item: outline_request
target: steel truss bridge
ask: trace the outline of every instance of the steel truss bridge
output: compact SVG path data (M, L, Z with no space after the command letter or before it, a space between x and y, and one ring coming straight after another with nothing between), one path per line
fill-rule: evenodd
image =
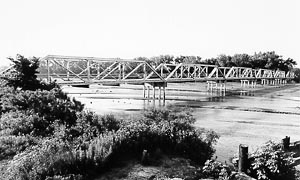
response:
M287 72L278 70L260 69L255 69L244 67L219 67L214 65L200 64L186 64L182 63L176 64L172 64L162 63L156 66L152 65L151 62L142 61L129 59L109 58L79 57L71 56L63 56L49 55L40 59L40 65L38 77L46 79L49 81L55 80L58 84L75 85L106 84L114 84L131 83L135 84L154 83L170 83L193 82L218 81L239 80L287 80L295 78L293 72Z
M152 65L151 62L142 61L130 59L108 58L83 57L71 56L65 56L49 55L40 59L40 65L38 77L50 81L55 81L59 84L72 85L108 84L114 84L131 83L135 84L154 83L170 83L193 82L218 81L239 80L287 80L295 78L292 72L287 72L278 70L260 69L255 69L244 67L219 67L215 65L199 64L186 64L182 63L176 64L172 64L162 63L156 66ZM12 66L1 72L0 71L0 76L4 76L13 71L13 66Z
M151 62L130 59L108 58L82 57L71 56L65 56L49 55L40 59L40 64L38 77L49 82L54 81L60 85L87 86L93 84L103 84L107 85L124 84L126 83L131 84L144 85L144 96L150 98L149 91L149 87L153 89L153 96L155 99L155 87L159 87L159 98L161 98L161 88L163 88L163 99L165 99L165 88L168 83L201 82L207 82L208 86L208 90L215 88L219 88L226 89L225 84L226 81L241 81L241 85L245 86L247 81L249 87L249 82L255 85L258 79L263 84L284 84L289 80L294 79L294 75L291 71L287 72L278 70L262 69L255 69L244 67L219 67L215 65L199 64L187 64L183 63L175 64L162 63L157 65L151 64ZM14 69L12 66L0 73L0 77L9 76ZM145 87L147 88L148 93L145 92Z

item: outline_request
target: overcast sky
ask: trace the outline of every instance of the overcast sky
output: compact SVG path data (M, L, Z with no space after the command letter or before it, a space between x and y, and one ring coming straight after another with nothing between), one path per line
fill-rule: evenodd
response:
M7 62L6 57L14 57L18 53L26 56L33 56L42 57L50 54L57 55L108 57L133 58L140 56L150 57L164 54L179 55L197 55L204 58L215 57L220 54L232 55L236 53L246 53L250 54L261 51L275 51L286 58L290 57L297 61L299 68L300 62L300 0L105 0L5 0L0 0L0 66Z

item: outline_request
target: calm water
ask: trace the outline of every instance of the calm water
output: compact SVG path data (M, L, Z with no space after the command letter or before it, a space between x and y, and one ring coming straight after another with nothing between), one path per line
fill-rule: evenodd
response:
M165 102L157 100L142 100L142 87L129 85L118 87L97 86L87 89L66 87L65 91L85 104L87 108L101 114L109 113L132 116L138 113L142 109L155 106L158 107L168 105L172 105L176 107L190 107L196 120L195 126L202 127L216 131L221 136L216 146L216 155L220 161L228 161L230 157L234 156L237 152L239 144L247 144L250 152L269 140L279 141L286 136L290 136L292 141L300 140L300 85L292 85L287 88L268 88L263 90L259 85L257 93L241 93L237 84L233 83L227 86L228 89L236 90L235 93L224 96L214 93L209 93L205 91L205 85L200 83L188 83L186 84L173 84L168 86L166 95L167 99Z

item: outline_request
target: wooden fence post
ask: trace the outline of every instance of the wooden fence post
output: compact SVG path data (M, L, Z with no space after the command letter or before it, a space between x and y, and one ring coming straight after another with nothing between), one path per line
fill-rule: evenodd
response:
M240 144L239 147L239 157L238 168L239 172L243 172L246 173L248 168L248 146L246 145Z
M290 142L290 137L286 136L283 140L282 138L282 149L285 150L289 150Z

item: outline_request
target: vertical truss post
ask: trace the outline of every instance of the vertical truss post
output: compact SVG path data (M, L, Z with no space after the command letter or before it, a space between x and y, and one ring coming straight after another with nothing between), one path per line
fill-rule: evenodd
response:
M66 63L67 61L66 65L67 71L67 78L69 81L70 76L70 72L67 70L70 70L70 61L67 60Z
M143 76L144 80L145 80L147 76L146 65L145 61L143 67L144 78Z
M123 74L122 79L126 78L125 77L125 63L123 63L122 68L122 76Z
M100 72L100 65L101 64L97 63L97 78L99 76Z
M181 71L180 69L181 73L180 71L181 75L181 80L183 77L183 65L181 65Z
M118 66L119 72L118 79L121 80L122 74L122 69L121 65L122 67L121 62L119 62Z
M89 83L90 81L90 74L91 76L90 71L90 62L91 64L90 60L87 60L87 78Z

